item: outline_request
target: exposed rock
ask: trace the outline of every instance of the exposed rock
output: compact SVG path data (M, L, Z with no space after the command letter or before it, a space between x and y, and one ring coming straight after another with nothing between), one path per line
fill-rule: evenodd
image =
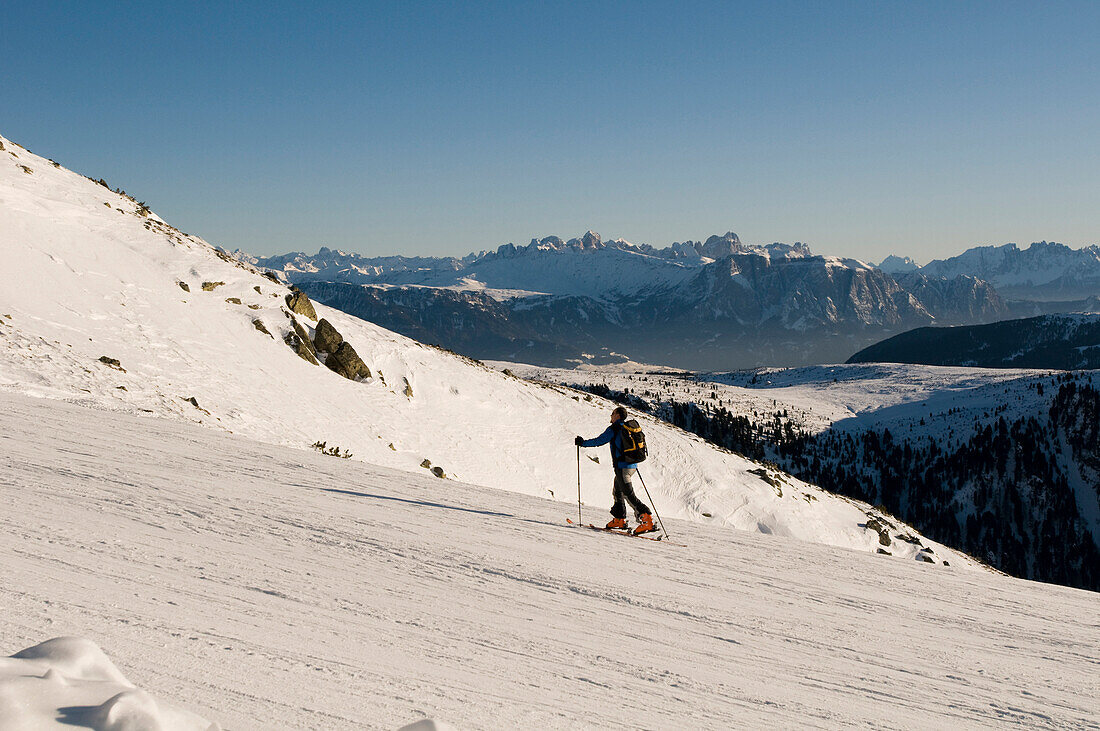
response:
M237 305L241 305L242 303L240 299L235 297L231 297L226 299L226 302L232 304Z
M315 354L315 349L307 331L295 318L290 317L294 333L302 342L311 354Z
M268 335L273 338L274 337L266 327L263 322L259 319L253 319L252 323L255 329L263 333Z
M925 562L934 564L935 560L926 554L924 553L918 553L917 558Z
M413 390L407 378L404 378L405 388L404 393L407 397L412 398L413 396Z
M255 304L251 304L247 305L249 309L255 310L259 310L262 306Z
M201 286L204 291L212 291L219 286L222 286L226 283L222 281L218 281L216 282L203 282Z
M254 289L257 293L258 294L262 294L261 288L257 285L253 287L255 288Z
M188 284L184 282L181 281L177 283L180 287L182 289L186 292L190 292L190 289Z
M286 296L287 307L294 312L314 321L318 319L314 306L305 293L295 289L291 293Z
M192 397L181 397L180 398L185 401L189 403L197 409L210 416L210 412L200 406L196 398L192 396Z
M429 459L425 459L421 462L420 466L423 468L430 469L432 465L431 466L431 462Z
M315 332L313 340L316 351L330 353L335 353L343 341L342 335L325 319L321 319L318 323Z
M319 362L315 356L311 345L308 339L304 340L294 333L287 333L284 342L294 350L299 357L313 365L319 365Z
M880 547L880 548L877 549L877 553L890 556L892 553Z
M870 516L865 524L865 528L876 531L879 535L879 541L882 546L890 546L892 542L889 533L887 525L882 521L874 516Z
M122 368L119 360L105 356L101 356L98 361L110 367L122 372L126 372L124 368Z
M341 343L337 349L326 358L325 364L330 370L351 380L371 378L371 372L369 368L359 357L350 343L345 341Z
M22 169L24 173L29 174L33 174L33 170L27 166L25 165L20 164L20 165L16 166Z
M437 477L442 479L446 477L444 470L440 466L436 466L431 468L431 472Z
M392 442L388 444L388 446L392 451L396 451L396 447L395 446Z
M263 272L262 276L277 284L281 284L280 280L279 280L278 276L273 273L268 271L269 272Z

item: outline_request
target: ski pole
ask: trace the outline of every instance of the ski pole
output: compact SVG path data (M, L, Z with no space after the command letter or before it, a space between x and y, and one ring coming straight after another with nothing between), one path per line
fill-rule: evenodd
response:
M581 482L580 459L580 447L579 444L576 448L577 456L577 470L578 492L578 525L582 525L581 512Z
M661 520L658 512L657 512L655 504L642 477L640 470L638 470L638 475L645 491L650 504L653 508L654 514L657 518L662 531L667 539L669 536Z

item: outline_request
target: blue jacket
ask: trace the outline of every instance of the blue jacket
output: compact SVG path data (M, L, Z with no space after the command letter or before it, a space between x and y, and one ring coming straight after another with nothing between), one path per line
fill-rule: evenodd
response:
M612 459L614 466L621 469L637 468L638 463L628 463L623 461L623 453L621 429L617 423L610 424L604 432L595 438L583 441L581 446L588 447L595 447L610 443L610 447Z

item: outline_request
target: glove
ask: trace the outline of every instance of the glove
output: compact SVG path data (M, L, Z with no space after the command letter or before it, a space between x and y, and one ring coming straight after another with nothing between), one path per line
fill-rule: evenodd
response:
M584 439L580 436L576 436L574 442L576 446L583 446Z

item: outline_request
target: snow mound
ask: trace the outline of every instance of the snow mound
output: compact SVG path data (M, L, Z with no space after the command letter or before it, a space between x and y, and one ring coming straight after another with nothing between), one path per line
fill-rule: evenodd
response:
M458 731L455 727L447 723L431 719L425 719L402 727L399 731Z
M219 726L191 713L156 700L149 694L133 686L94 642L79 637L58 637L28 648L0 661L0 720L4 729L37 729L85 727L100 731L217 731Z

